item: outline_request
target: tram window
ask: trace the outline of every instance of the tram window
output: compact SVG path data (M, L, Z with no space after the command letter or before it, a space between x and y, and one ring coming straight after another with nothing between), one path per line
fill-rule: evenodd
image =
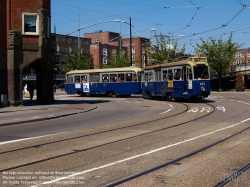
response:
M90 82L99 82L99 74L90 74Z
M181 69L174 69L174 80L181 80Z
M115 74L110 74L110 82L117 82L117 75Z
M75 83L80 83L80 76L74 76Z
M194 68L194 79L207 79L209 78L208 67L206 66L197 66L195 67Z
M109 82L109 75L107 74L103 74L102 77L102 82Z
M143 77L144 75L143 80L143 81L147 82L148 80L148 73L144 73Z
M163 70L162 73L162 77L163 81L167 81L168 77L167 78L168 73L167 75L167 70Z
M155 71L155 81L160 81L160 70L158 69L156 70Z
M141 72L138 72L137 75L138 78L136 79L139 81L141 81L142 76Z
M183 80L186 80L187 78L186 66L183 66L183 70L182 68L183 74Z
M154 73L150 72L148 74L148 81L153 81L153 74Z
M137 78L136 73L133 73L133 81L137 81Z
M188 79L191 80L193 79L192 71L191 68L187 68L188 75Z
M82 83L87 82L87 75L81 75L81 82L84 82Z
M169 69L167 73L168 75L168 80L173 80L173 74L172 69Z
M68 75L66 79L66 83L73 83L73 75Z
M124 74L118 74L118 82L123 82L124 80Z
M131 83L132 79L132 73L126 73L126 81L130 81Z

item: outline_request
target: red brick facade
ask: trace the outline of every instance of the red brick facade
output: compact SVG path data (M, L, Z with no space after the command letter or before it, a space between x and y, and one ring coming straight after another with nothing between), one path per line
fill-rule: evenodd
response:
M112 49L119 49L119 33L97 31L93 33L88 33L84 34L84 38L91 38L92 44L90 48L90 53L93 55L94 67L97 68L102 64L103 64L103 60L106 56L107 55L103 55L103 48L107 48L108 52L108 55L112 55L111 54ZM143 67L147 62L146 54L144 52L145 47L148 45L150 39L137 37L136 38L132 38L132 63L137 67ZM122 48L127 50L127 55L130 59L130 38L126 38L122 39Z
M25 66L33 64L33 66L37 72L42 70L41 66L53 66L53 64L47 64L52 61L51 54L53 54L48 44L49 44L51 9L51 0L1 0L0 15L0 22L1 26L0 37L0 94L7 94L9 103L11 104L17 105L22 103L22 71ZM41 103L47 99L49 104L53 99L53 92L46 94L38 90ZM48 78L45 77L40 77L39 83L42 87L46 87L47 85L43 86L43 82ZM48 72L43 72L43 75L50 75L51 68L47 68ZM33 14L33 18L29 16ZM24 17L27 22L24 22Z

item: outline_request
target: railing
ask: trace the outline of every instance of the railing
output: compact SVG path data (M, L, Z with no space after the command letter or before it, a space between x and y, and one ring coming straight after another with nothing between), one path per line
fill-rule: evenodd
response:
M23 75L22 79L25 80L36 80L36 74L23 74ZM65 80L65 75L63 74L55 74L56 76L55 75L56 80Z

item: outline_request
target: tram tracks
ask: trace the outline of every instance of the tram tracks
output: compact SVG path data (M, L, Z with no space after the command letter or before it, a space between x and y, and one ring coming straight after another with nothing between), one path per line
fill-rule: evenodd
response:
M153 167L148 169L126 177L111 183L110 183L104 186L106 187L111 187L123 184L127 184L126 183L146 175L157 170L167 167L180 161L187 158L191 157L208 149L226 141L250 129L250 126L247 127L242 129L226 137L207 145L202 147L187 154L181 156L170 161ZM222 181L215 185L214 187L221 187L227 184L232 181L243 173L250 169L250 163L249 163L243 167L233 174L226 178Z
M195 117L189 121L183 120L183 122L168 126L164 125L166 119L171 120L169 119L175 118L182 114L183 115L188 109L188 105L184 104L183 105L185 109L181 111L169 116L168 115L164 116L160 115L156 116L147 119L142 122L138 122L130 124L124 126L106 130L101 131L93 133L57 140L25 147L17 149L8 150L6 151L0 152L0 157L2 161L6 160L3 158L8 157L8 161L10 159L8 155L15 155L22 151L22 154L25 155L23 152L27 152L30 155L37 154L38 148L43 149L48 148L45 146L52 146L58 147L57 143L58 144L67 142L83 138L90 137L113 132L123 130L128 130L132 128L138 128L145 129L142 127L148 126L152 126L156 123L161 124L159 128L149 130L140 132L139 134L131 135L117 139L118 140L109 141L99 144L81 149L65 150L63 153L59 154L58 153L44 158L36 159L32 161L5 167L1 167L0 172L11 170L28 166L36 164L63 157L68 156L82 152L91 150L112 144L128 140L129 139L135 138L147 135L174 128L196 120L211 114L210 112L206 114L198 117Z

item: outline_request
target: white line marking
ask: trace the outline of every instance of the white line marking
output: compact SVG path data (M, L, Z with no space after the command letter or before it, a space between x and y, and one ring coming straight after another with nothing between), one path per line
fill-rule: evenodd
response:
M63 132L61 133L51 134L47 135L34 137L21 139L13 140L4 142L0 142L0 146L1 145L12 143L23 141L35 139L46 137L57 135L59 135L64 134L69 132Z
M245 104L250 105L250 103L239 101L237 101L237 102Z
M172 110L170 109L166 111L159 114L163 114L168 112Z
M148 152L130 157L120 160L104 165L97 167L93 168L70 175L63 177L55 179L55 180L44 182L41 184L48 184L62 180L70 178L76 176L88 173L89 172L97 170L104 168L120 163L130 160L147 155L160 151L165 149L179 145L184 143L189 142L193 140L207 136L223 130L228 129L245 122L250 120L250 118L247 119L240 122L227 127L222 128L205 134L197 136L193 138L188 139L180 142L178 142L174 144L169 145L153 150L152 150Z

